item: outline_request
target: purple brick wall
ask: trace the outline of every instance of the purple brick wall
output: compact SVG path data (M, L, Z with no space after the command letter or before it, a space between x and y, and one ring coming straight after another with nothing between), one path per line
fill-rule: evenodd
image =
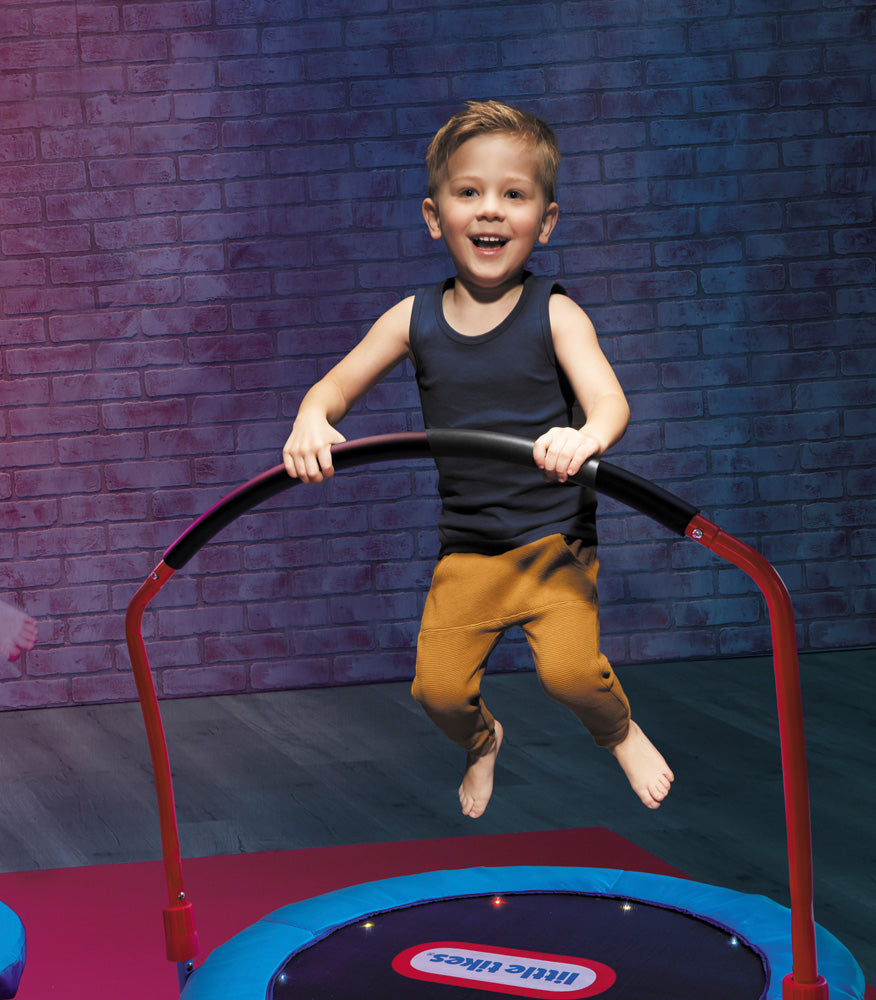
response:
M563 149L560 228L532 266L560 278L592 316L631 400L634 423L611 460L657 481L763 552L781 571L795 599L801 649L870 645L876 640L874 471L874 15L871 5L839 0L616 0L584 3L370 0L352 5L334 0L180 0L60 4L5 0L0 11L0 595L40 619L40 645L15 663L0 663L0 708L128 699L134 694L122 632L126 603L181 529L234 486L275 464L303 390L359 338L376 315L420 284L444 276L448 264L420 221L424 148L431 133L465 98L497 96L530 107L555 124ZM161 693L171 696L409 677L418 615L435 550L434 478L427 462L357 470L320 489L296 488L233 525L195 558L151 605L143 625ZM617 664L753 653L769 648L763 603L743 574L607 500L602 521L604 645ZM343 427L348 438L420 426L410 371L399 372L359 405ZM495 657L502 669L526 665L525 649L512 640Z

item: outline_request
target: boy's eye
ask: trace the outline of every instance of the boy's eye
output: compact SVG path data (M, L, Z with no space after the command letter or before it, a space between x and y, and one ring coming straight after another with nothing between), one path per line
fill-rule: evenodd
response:
M523 198L522 192L514 190L507 192L506 197L513 199L519 199Z
M471 188L464 188L460 193L462 197L467 198L475 197L476 193L475 189Z

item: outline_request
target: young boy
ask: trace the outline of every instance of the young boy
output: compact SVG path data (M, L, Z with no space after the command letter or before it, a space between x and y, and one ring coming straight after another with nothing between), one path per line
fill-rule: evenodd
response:
M624 434L630 414L623 392L600 348L591 321L557 284L530 275L524 268L536 243L547 244L559 216L553 193L560 157L552 129L530 114L492 101L470 103L435 134L427 152L428 195L421 208L432 238L443 239L456 271L455 277L401 301L381 316L362 340L304 397L283 453L288 474L310 484L333 474L330 445L345 440L335 426L363 395L407 356L413 361L426 426L501 431L535 440L532 472L500 462L438 459L441 550L421 623L413 694L433 721L468 753L459 795L463 813L475 819L483 813L492 793L494 768L504 732L483 703L479 687L490 653L506 629L519 624L529 641L539 679L548 694L574 711L598 744L612 751L645 806L658 808L674 777L662 756L630 717L627 699L606 658L599 652L595 495L566 483L590 456L600 456ZM570 426L576 400L587 419L581 428Z

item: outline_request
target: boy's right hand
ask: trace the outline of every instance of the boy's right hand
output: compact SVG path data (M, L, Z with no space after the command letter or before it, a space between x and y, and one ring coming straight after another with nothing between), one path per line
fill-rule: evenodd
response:
M295 422L291 433L283 449L283 459L286 470L290 477L297 478L304 483L318 483L334 475L331 452L331 444L345 442L346 438L325 420L305 420L299 415Z

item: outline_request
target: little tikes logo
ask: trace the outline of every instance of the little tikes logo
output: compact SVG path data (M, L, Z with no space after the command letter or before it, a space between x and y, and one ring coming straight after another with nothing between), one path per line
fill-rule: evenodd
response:
M594 997L606 991L615 982L616 976L610 967L595 961L567 956L515 950L460 942L432 942L407 949L396 956L392 963L394 971L410 978L526 997L563 999Z

